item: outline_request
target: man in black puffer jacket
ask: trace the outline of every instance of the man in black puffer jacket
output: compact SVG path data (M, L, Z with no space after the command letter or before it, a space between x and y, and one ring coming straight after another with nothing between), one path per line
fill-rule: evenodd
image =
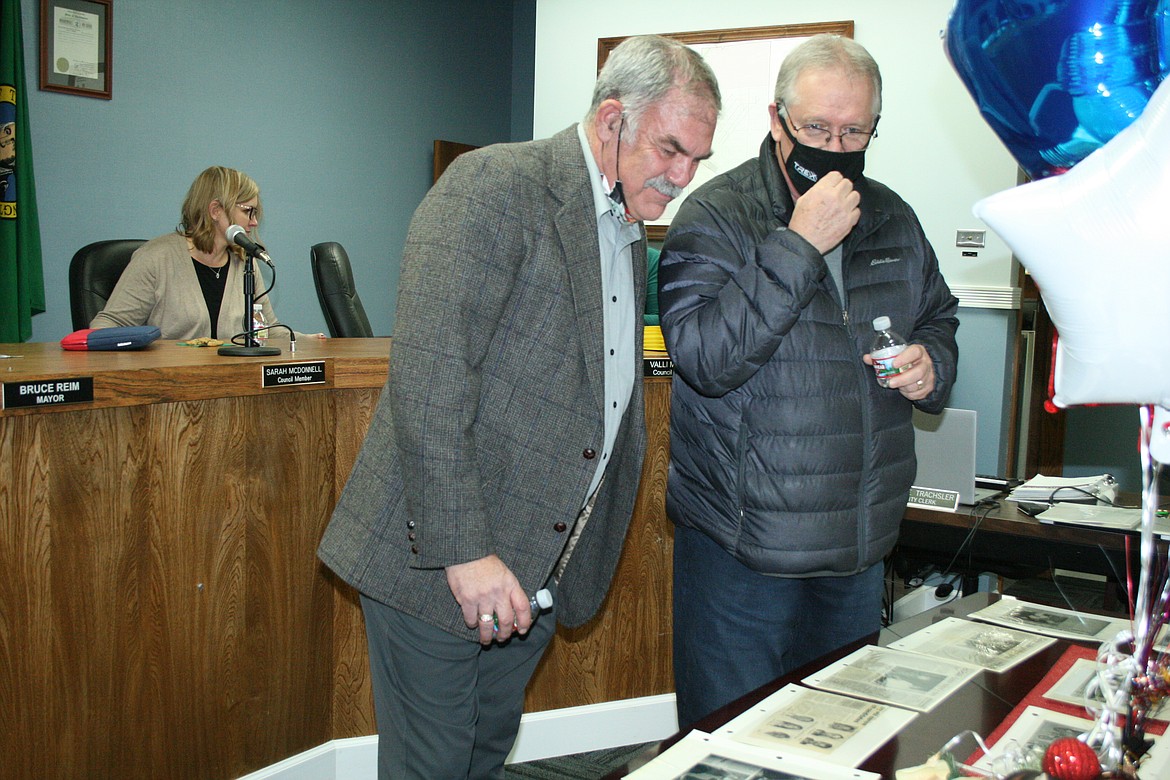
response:
M879 67L865 49L849 39L826 35L812 37L786 57L778 77L769 135L758 156L707 183L684 202L667 236L659 268L661 325L676 371L672 386L671 457L666 509L675 525L674 660L680 727L809 660L879 629L884 558L894 546L915 468L911 408L941 412L956 376L956 300L939 272L937 259L912 209L889 188L862 175L865 151L875 132L882 102ZM894 361L903 370L881 388L872 369L873 319L885 315L910 344Z

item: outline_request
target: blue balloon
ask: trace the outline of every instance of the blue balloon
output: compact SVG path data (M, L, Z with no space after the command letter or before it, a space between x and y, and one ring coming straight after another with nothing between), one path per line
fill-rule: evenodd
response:
M1106 143L1139 116L1170 67L1170 0L957 0L946 27L945 43L948 56L987 121L1025 171L1034 179L1064 172Z

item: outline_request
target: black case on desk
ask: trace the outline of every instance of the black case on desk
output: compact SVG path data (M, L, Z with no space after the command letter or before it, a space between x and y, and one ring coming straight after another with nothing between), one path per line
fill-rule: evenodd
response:
M73 332L61 340L62 349L83 351L128 350L144 348L159 338L161 332L158 326L145 325L141 326L117 327L94 329L84 329Z

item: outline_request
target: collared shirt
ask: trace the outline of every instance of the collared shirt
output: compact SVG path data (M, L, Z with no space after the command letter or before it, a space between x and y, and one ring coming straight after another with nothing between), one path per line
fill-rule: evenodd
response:
M635 311L632 244L642 237L639 223L630 224L619 220L611 211L610 200L603 184L603 177L594 159L583 126L579 124L577 130L589 173L598 228L603 304L604 391L605 400L604 419L605 438L597 469L582 502L583 506L597 489L610 458L622 418L629 404L635 379L637 362L634 354L635 340Z

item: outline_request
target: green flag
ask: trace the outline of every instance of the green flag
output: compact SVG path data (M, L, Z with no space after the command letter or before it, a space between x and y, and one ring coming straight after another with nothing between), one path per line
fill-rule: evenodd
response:
M0 343L25 341L32 336L31 316L45 311L45 299L41 252L25 87L20 0L0 0Z

